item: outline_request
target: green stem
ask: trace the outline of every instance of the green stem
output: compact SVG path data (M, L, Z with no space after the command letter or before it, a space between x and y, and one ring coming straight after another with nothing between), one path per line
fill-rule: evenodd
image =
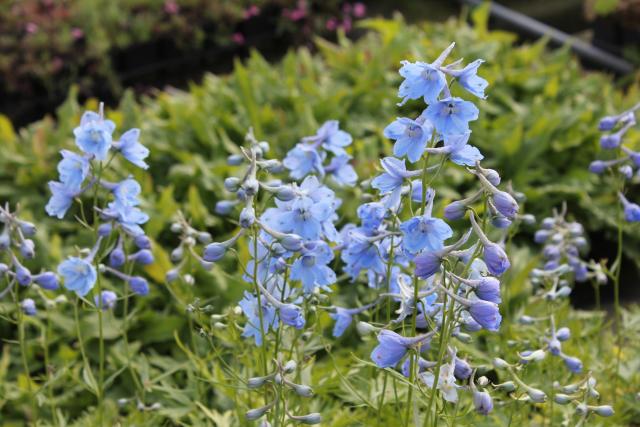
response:
M25 336L24 317L25 317L18 299L18 294L19 290L11 290L17 310L18 332L19 344L21 355L21 360L27 381L27 389L33 413L32 415L33 419L37 419L37 408L35 399L33 398L32 379L30 373L30 368L28 364L26 342Z
M48 385L47 389L50 409L54 423L54 425L59 426L60 424L57 415L57 411L53 394L53 376L50 367L49 338L51 334L51 322L49 309L47 307L47 317L46 324L43 329L43 340L44 362Z

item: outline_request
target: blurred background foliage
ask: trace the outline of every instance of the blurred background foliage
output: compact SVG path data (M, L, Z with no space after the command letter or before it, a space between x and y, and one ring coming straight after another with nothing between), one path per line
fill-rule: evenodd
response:
M583 71L568 49L549 50L544 39L532 44L519 44L513 34L487 29L487 8L479 8L471 15L472 26L465 17L441 23L407 24L401 18L364 20L359 27L367 32L355 43L340 34L336 43L316 38L314 55L306 47L291 51L274 65L254 50L245 62L235 61L233 72L225 76L207 75L200 84L193 84L186 90L169 89L138 100L130 90L125 92L118 108L106 111L121 131L134 127L142 128L142 142L151 150L149 174L129 168L143 184L144 208L151 216L146 232L160 244L153 245L157 262L146 270L155 283L149 297L137 300L128 326L132 347L141 353L130 363L116 332L122 325L111 319L106 334L109 344L108 364L115 375L110 393L114 419L118 413L114 399L131 395L132 379L120 373L127 368L144 380L147 402L162 402L162 408L152 413L132 410L122 422L126 425L157 425L161 422L228 425L232 416L242 419L242 407L234 407L235 389L209 386L226 380L213 356L252 363L251 349L234 347L238 328L214 332L223 345L218 355L198 355L198 338L190 318L184 315L185 305L198 297L220 309L236 303L242 291L233 259L209 273L199 271L195 287L182 283L168 288L162 278L170 267L167 251L175 242L167 228L179 208L197 225L208 229L218 241L234 227L211 214L216 201L225 197L222 181L230 173L225 157L236 152L250 126L258 137L271 143L271 158L281 158L301 137L312 134L327 119L338 119L355 140L351 153L361 179L375 175L380 157L391 152L392 143L384 138L381 130L398 114L416 117L418 103L409 103L398 112L396 91L400 80L397 70L402 59L430 60L453 40L457 43L456 56L469 60L485 58L481 73L490 83L488 100L478 101L482 117L472 124L472 143L482 149L488 164L527 196L526 210L541 218L566 199L576 219L584 223L591 235L594 257L606 254L614 235L614 195L587 172L588 165L598 154L597 119L630 106L640 98L637 79L622 90L607 74ZM60 149L74 147L72 132L85 108L96 110L98 99L91 99L84 105L78 105L78 86L74 86L56 114L17 130L8 118L0 115L0 199L21 206L23 217L39 224L38 247L43 248L32 265L54 265L63 256L63 249L80 243L88 236L76 235L71 223L47 218L43 208L49 196L46 182L55 178ZM320 397L304 410L320 411L337 426L361 425L373 417L368 404L379 397L382 385L370 373L372 366L353 359L353 330L339 342L344 346L326 354L328 343L321 329L305 346L317 355L304 362L303 372ZM73 320L56 313L51 356L60 368L54 376L58 405L79 424L90 422L86 411L93 398L87 393L77 349L64 338L72 335ZM581 354L584 363L598 372L606 362L592 344L599 340L605 350L612 347L612 337L602 331L603 314L578 312L568 321L592 325L581 330L567 351ZM517 273L509 278L508 313L517 314L529 296L527 274L537 261L525 243L529 241L526 229L513 260ZM9 371L17 354L5 346L0 361L0 379L11 378L17 381L0 381L0 408L23 395L25 377ZM505 425L512 422L541 421L541 414L528 406L516 406L486 418L468 414L472 425ZM635 339L622 357L627 396L638 376ZM445 177L444 198L455 198L466 189L465 176L454 171ZM341 223L353 220L361 191L357 189L341 193L345 203ZM623 426L638 416L636 404L630 396L613 422ZM640 238L627 229L625 254L634 264L640 257ZM481 337L482 347L494 351L511 337L508 319L504 334ZM84 315L81 326L90 346L96 346L94 313ZM40 342L33 338L27 355L42 367ZM637 334L640 315L637 310L627 313L628 333ZM392 425L398 417L391 409L376 415ZM29 402L15 400L10 411L21 411ZM629 132L629 145L639 144L640 134ZM346 298L357 298L361 287L352 287ZM32 318L30 327L43 327L41 318ZM319 325L328 328L331 322L324 314ZM470 346L460 350L484 357ZM229 311L229 324L241 319ZM526 374L533 380L541 373L534 370ZM2 336L11 336L13 332L2 329ZM336 396L351 405L345 408ZM633 276L623 285L630 288ZM3 412L11 420L14 412ZM363 345L373 347L371 338ZM510 413L511 419L499 418Z

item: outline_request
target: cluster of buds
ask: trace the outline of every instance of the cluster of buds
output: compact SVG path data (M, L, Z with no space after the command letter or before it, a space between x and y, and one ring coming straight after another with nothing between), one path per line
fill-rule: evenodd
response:
M176 220L171 224L171 231L179 235L179 244L171 251L170 258L172 262L175 266L166 273L166 281L170 283L180 278L186 283L190 285L194 285L194 277L189 273L183 273L189 265L189 260L194 259L206 270L211 270L214 261L210 254L200 255L199 245L206 245L211 243L212 238L209 232L196 230L188 221L182 213L178 211Z

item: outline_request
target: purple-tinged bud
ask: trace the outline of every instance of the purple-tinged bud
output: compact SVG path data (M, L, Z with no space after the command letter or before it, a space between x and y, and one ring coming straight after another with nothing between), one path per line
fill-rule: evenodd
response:
M496 208L502 215L510 219L514 219L519 211L519 207L516 201L509 193L502 191L497 191L493 193L493 201Z
M565 355L561 355L567 368L572 372L577 374L582 372L583 368L583 365L580 359L573 357Z
M16 276L16 278L18 282L21 286L28 286L30 285L32 281L32 277L31 273L28 269L21 265L17 265L15 270Z
M289 417L290 419L298 422L303 424L312 425L319 424L322 420L321 414L319 413L310 413L310 414L299 416L291 416Z
M477 297L483 300L495 303L501 303L500 281L495 278L491 277L484 277L479 280L479 283L475 286L474 291Z
M263 416L272 408L273 404L274 403L271 403L259 408L252 409L246 412L245 416L247 420L251 421L255 421Z
M304 242L302 238L295 234L285 234L284 236L278 239L279 243L288 251L297 252L301 250Z
M149 293L149 289L148 282L144 278L137 276L129 278L128 282L130 286L132 291L136 294L141 296L145 296Z
M561 405L565 405L569 403L573 400L571 396L567 395L568 394L556 393L558 394L554 394L554 402L559 404Z
M259 183L256 179L252 178L249 178L242 184L242 188L245 192L247 196L251 197L257 194L259 189Z
M176 269L172 269L168 271L165 276L165 280L169 283L170 283L178 279L179 275L179 271Z
M42 288L48 290L56 290L59 288L59 284L57 276L52 272L45 272L34 276L33 278L34 282L38 284Z
M230 214L238 203L237 201L221 200L216 203L215 208L215 212L219 215L226 215Z
M241 182L240 178L234 177L229 177L224 180L224 186L226 190L233 193L237 192L240 188Z
M276 192L275 196L277 199L285 202L293 200L296 196L295 192L291 186L281 186Z
M544 257L549 260L556 260L560 258L561 254L560 248L558 246L554 245L546 245L544 248L543 253Z
M501 229L505 229L509 227L512 223L513 222L504 216L500 215L497 215L492 217L491 222L494 227Z
M555 293L556 297L561 297L559 298L567 297L571 294L572 290L571 287L567 286L562 286L564 287L560 287Z
M499 173L496 171L492 169L482 169L482 173L486 178L492 185L497 186L501 183L501 179Z
M523 223L527 225L534 225L536 221L536 219L534 215L532 214L525 214L520 217L520 218Z
M102 223L98 228L98 235L101 237L107 237L111 234L113 227L111 223Z
M196 238L197 239L199 243L203 244L207 245L205 244L211 243L212 239L212 237L210 233L206 232L198 232Z
M126 258L125 254L121 246L117 245L111 252L109 256L109 265L114 268L118 268L125 264Z
M240 201L245 202L247 199L247 195L246 191L242 188L241 188L237 191L236 196L239 202Z
M143 249L129 256L129 260L131 260L141 265L148 265L154 263L154 257L151 251L147 249Z
M0 263L0 277L2 277L9 271L9 267L8 265L4 263Z
M561 351L561 345L560 341L556 338L553 338L549 340L548 344L549 352L554 355L559 355Z
M26 239L24 240L23 240L20 246L20 252L23 258L28 259L33 259L35 256L35 246L34 242L30 239Z
M134 244L140 249L147 249L147 250L151 249L151 241L146 235L142 234L135 236L134 240Z
M497 244L488 241L483 247L483 258L490 273L495 276L499 276L505 272L510 266L509 260L503 249Z
M481 300L472 301L468 309L468 310L474 320L480 324L485 329L492 331L498 331L502 318L499 312L499 309L497 304L490 302Z
M289 385L296 393L297 394L303 397L312 397L314 393L312 388L308 386L299 384L290 383Z
M11 244L11 238L9 232L8 227L5 227L0 235L0 251L3 251L9 248Z
M631 179L633 175L633 170L631 166L627 165L623 165L618 169L621 175L622 175L627 179Z
M454 201L446 206L444 209L444 217L450 221L462 219L464 217L466 210L466 205L461 201Z
M482 391L474 390L473 395L473 401L475 409L477 412L483 415L488 415L493 409L493 401L490 395L486 391Z
M548 218L544 218L541 224L541 228L547 230L551 230L555 225L555 219L550 217L546 217Z
M606 116L601 119L597 128L601 131L609 131L613 129L616 125L621 117L620 115L616 116Z
M561 327L563 328L559 328L556 332L556 338L560 341L566 341L570 339L571 333L569 328L567 327Z
M414 257L414 262L416 267L415 272L416 276L421 279L425 279L430 277L437 273L440 269L441 264L442 260L438 254L434 252L423 252Z
M26 221L18 220L18 225L25 236L30 237L35 235L37 230L34 224Z
M551 234L552 233L548 230L544 229L545 230L539 230L535 232L534 237L534 242L541 244L547 241Z
M454 373L455 377L460 380L464 380L470 377L473 371L471 367L468 362L462 359L455 357Z
M242 164L244 160L244 156L240 154L232 154L227 157L227 164L231 166L238 166Z
M589 171L592 173L597 174L601 174L607 169L608 165L604 161L598 160L594 160L589 166Z
M614 133L607 135L603 135L600 140L600 144L603 149L612 149L616 148L620 145L621 139L621 135L618 133Z
M600 416L605 417L609 417L613 415L615 413L613 408L609 405L602 405L600 406L594 406L591 408L593 412Z
M203 259L208 262L216 262L223 258L226 252L227 248L224 244L216 242L210 244L205 247L203 255Z
M293 304L283 304L279 309L280 313L280 317L283 323L287 325L292 326L297 329L302 329L305 324L305 319L303 314L301 308Z
M244 228L248 228L252 226L255 221L255 212L252 206L246 206L241 212L239 219L240 226Z
M527 315L522 315L518 320L519 323L525 325L532 325L535 321L533 318Z
M94 302L96 306L104 311L114 308L117 300L117 295L111 291L106 290L101 292L100 296L96 295L94 297Z
M548 260L544 265L544 270L548 271L556 269L559 265L558 260Z
M547 397L545 393L541 390L529 387L524 391L526 391L531 400L536 403L543 403L545 402Z
M184 250L182 245L180 245L172 250L170 257L171 261L175 263L179 262L183 258L184 254Z
M34 300L30 298L25 298L27 299L22 300L20 304L20 306L24 314L28 316L33 316L37 314L37 311L36 306Z

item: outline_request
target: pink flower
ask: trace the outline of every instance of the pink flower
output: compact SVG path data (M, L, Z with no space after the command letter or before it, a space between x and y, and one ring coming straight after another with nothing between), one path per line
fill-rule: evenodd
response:
M333 18L328 19L325 25L327 30L331 31L335 31L336 30L338 26L338 22L336 18L332 17Z
M245 41L245 38L243 34L238 32L234 33L233 33L231 39L238 45L244 45Z
M353 5L353 16L357 18L361 18L365 16L366 12L366 7L364 3L358 2Z
M171 15L176 14L178 13L180 8L176 1L174 0L166 0L164 4L164 11L169 14Z
M244 18L247 19L252 18L250 17L256 16L260 14L260 10L258 6L254 5L250 5L244 12Z
M346 33L350 32L352 28L352 21L350 17L345 17L341 25L341 27L344 31Z
M77 27L75 27L71 30L71 34L73 38L77 40L82 38L84 37L84 33L82 29Z
M32 34L38 31L38 26L36 23L30 22L26 24L26 29L27 33Z

